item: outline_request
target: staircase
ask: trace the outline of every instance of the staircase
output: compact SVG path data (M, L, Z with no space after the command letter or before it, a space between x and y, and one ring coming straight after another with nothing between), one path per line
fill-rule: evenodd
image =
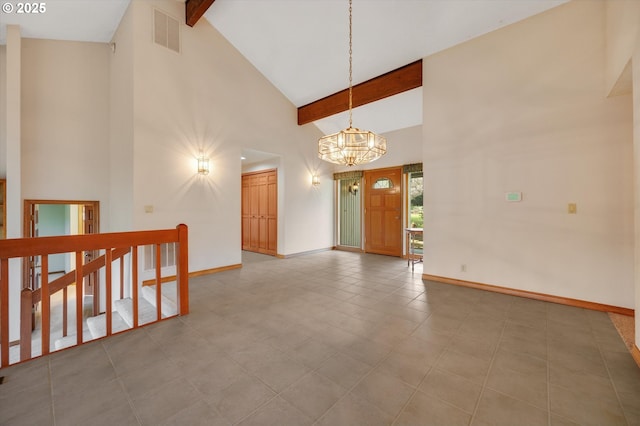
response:
M156 285L150 285L148 286L143 286L139 294L138 309L138 324L142 325L156 321L157 312L156 297ZM117 300L113 304L115 309L112 313L112 334L133 328L134 323L133 318L133 299L129 297ZM178 309L176 301L176 282L162 284L161 305L162 318L178 315ZM86 318L86 324L90 337L85 336L85 341L88 341L106 336L107 332L107 316L105 312L99 315ZM76 345L77 338L75 334L63 337L58 339L54 342L55 350L59 350Z
M170 316L189 314L188 266L188 227L181 223L174 229L169 229L12 239L0 240L0 369L15 363L50 354L54 350L77 345L106 335L108 329L112 332L128 330L159 321ZM96 310L91 306L90 313L85 312L87 299L81 287L85 282L103 276L105 280L96 280L95 294L117 295L106 304L113 312L107 312L111 322L107 328L107 315L90 317ZM19 276L21 266L32 261L37 256L40 260L42 273L37 281L20 289L17 301L9 297L10 277ZM173 280L162 286L162 295L156 295L154 286L138 287L140 278L148 273L140 271L140 256L146 255L148 248L155 249L155 273L147 272L158 281ZM50 256L68 254L76 259L75 268L60 276L50 272L49 262ZM175 275L162 274L163 255L162 246L173 243L175 258ZM135 300L128 299L120 300L131 291L133 285L140 289ZM132 314L135 306L139 316L134 319ZM89 251L96 254L90 260L86 255ZM78 336L66 336L76 332Z

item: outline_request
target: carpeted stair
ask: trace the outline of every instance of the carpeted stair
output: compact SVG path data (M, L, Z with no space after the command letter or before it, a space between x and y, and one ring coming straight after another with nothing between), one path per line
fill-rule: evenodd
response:
M114 302L115 309L112 313L112 333L117 333L133 327L133 298L124 298ZM138 324L142 325L156 320L156 285L142 287L138 304ZM163 285L161 299L161 304L162 318L177 315L177 304L171 297L175 298L175 284L169 284L167 289ZM106 336L106 313L85 319L90 335L90 340ZM76 335L74 334L56 340L54 344L56 350L76 345Z

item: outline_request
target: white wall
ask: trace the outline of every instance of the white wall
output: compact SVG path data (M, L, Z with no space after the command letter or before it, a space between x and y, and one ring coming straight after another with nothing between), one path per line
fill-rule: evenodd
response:
M636 0L607 0L605 10L606 49L605 74L605 93L609 95L614 89L633 54L640 32L640 3Z
M4 91L5 101L5 116L4 127L0 130L5 136L5 150L3 159L7 182L5 205L6 216L5 229L7 238L17 238L21 236L22 210L21 181L21 117L22 101L21 97L22 75L22 42L20 26L8 25L7 30L4 77L5 87ZM15 320L19 315L19 298L22 285L21 263L20 259L9 259L9 313L10 321L9 328L10 340L16 340L19 335L19 322Z
M424 100L425 230L425 256L424 273L627 307L634 307L633 264L633 191L631 98L627 96L605 99L604 2L581 1L570 3L427 58L424 62ZM524 200L519 203L506 203L504 197L507 191L523 191ZM569 202L577 203L578 215L566 214ZM461 264L466 264L467 272L461 272Z
M634 183L635 257L635 309L640 308L640 172L640 117L640 2L632 0L616 0L606 2L606 65L607 88L612 87L614 92L619 91L620 87L627 92L632 92L633 100L633 151L635 176ZM637 347L640 340L640 315L635 316L635 341ZM630 67L632 72L627 73Z
M297 126L295 107L243 58L206 20L201 20L193 29L181 24L181 54L152 43L152 7L157 7L183 22L184 4L173 1L132 2L127 14L132 15L134 63L133 84L134 125L133 161L133 228L138 229L167 228L184 222L190 228L190 271L241 263L241 149L253 149L281 155L279 190L282 198L279 252L283 255L333 246L332 193L330 186L315 192L308 183L310 170L320 166L326 176L330 172L315 159L315 142L320 135L314 126ZM195 158L201 150L209 157L211 171L208 176L197 176L195 170ZM153 213L145 213L144 206L153 206Z
M640 169L640 39L638 39L633 56L633 107L634 115L633 119L634 125L634 137L633 141L634 147L634 165L636 170L634 191L635 193L635 224L636 222L635 233L636 252L635 261L636 272L635 289L635 305L636 309L635 324L635 341L636 347L640 348L640 315L638 311L640 308L640 173L636 172Z
M133 88L134 69L133 18L131 13L125 13L112 40L109 54L109 150L108 162L109 172L109 197L111 201L109 211L103 210L109 217L110 231L115 232L134 230L133 223L133 153L134 139L133 120L134 86Z
M109 156L109 47L103 43L88 43L32 39L22 39L22 138L21 142L22 162L22 198L28 199L95 200L100 201L102 209L108 210L109 182L109 168L106 160ZM108 231L108 216L104 215L101 231Z
M6 65L7 67L6 58L6 45L0 45L0 130L0 155L0 178L6 178L6 99Z

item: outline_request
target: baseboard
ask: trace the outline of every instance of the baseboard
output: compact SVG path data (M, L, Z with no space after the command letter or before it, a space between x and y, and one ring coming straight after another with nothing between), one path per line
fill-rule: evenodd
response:
M633 357L639 368L640 366L640 350L637 345L634 344L631 350L632 357Z
M203 270L190 272L188 275L189 278L192 278L212 274L230 270L242 268L242 264L234 264L220 267ZM161 278L161 283L171 282L176 281L176 275L172 275ZM155 279L150 279L148 280L144 280L142 284L144 286L153 285L157 284Z
M366 252L362 249L358 247L339 246L335 246L337 247L334 247L334 250L351 252L360 253L364 253Z
M238 269L242 268L242 264L234 264L230 265L214 268L203 270L191 272L189 274L190 279L191 278L196 277L213 274L230 270Z
M329 248L324 248L307 251L290 254L285 255L279 254L275 256L280 259L284 259L301 256L319 253L321 252L334 250L333 249L333 247L327 247Z
M449 284L489 291L532 299L560 304L582 308L605 312L610 312L628 316L634 316L634 309L620 307L558 296L504 287L474 282L432 275L427 274L423 274L421 279Z

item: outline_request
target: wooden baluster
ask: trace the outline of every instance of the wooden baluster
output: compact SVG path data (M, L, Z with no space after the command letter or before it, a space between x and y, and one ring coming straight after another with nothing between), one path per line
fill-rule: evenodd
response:
M138 246L133 246L131 250L132 258L132 276L131 283L132 287L133 309L133 328L138 328Z
M112 268L112 250L108 247L105 252L105 265L106 295L106 335L108 336L112 334Z
M84 257L82 251L78 251L76 254L76 279L75 283L76 287L76 333L77 339L76 344L79 345L83 343L83 265Z
M63 289L63 337L66 337L68 334L68 288L65 286Z
M179 315L185 315L189 313L189 297L188 274L188 229L186 225L182 224L177 226L178 232L178 254L177 271L178 303Z
M161 302L162 304L161 297L161 244L156 244L156 261L155 259L156 267L156 297L157 317L157 321L160 321L162 317L161 314Z
M122 255L119 260L120 270L120 291L119 298L122 299L124 298L124 264L125 264L124 260L125 256L123 255Z
M20 294L20 352L20 358L22 362L31 358L31 343L33 326L32 321L33 315L33 303L32 290L28 288L24 288Z
M97 316L100 311L100 280L98 272L94 272L87 276L87 280L93 284L93 316ZM94 258L99 256L99 252L97 251L91 251L90 261L94 260ZM82 286L84 291L84 280Z
M0 260L0 348L0 367L5 367L9 365L9 278L8 259L4 258Z
M50 302L49 281L48 272L49 270L48 255L42 255L41 274L41 288L42 318L41 336L42 348L42 354L45 355L50 352Z

